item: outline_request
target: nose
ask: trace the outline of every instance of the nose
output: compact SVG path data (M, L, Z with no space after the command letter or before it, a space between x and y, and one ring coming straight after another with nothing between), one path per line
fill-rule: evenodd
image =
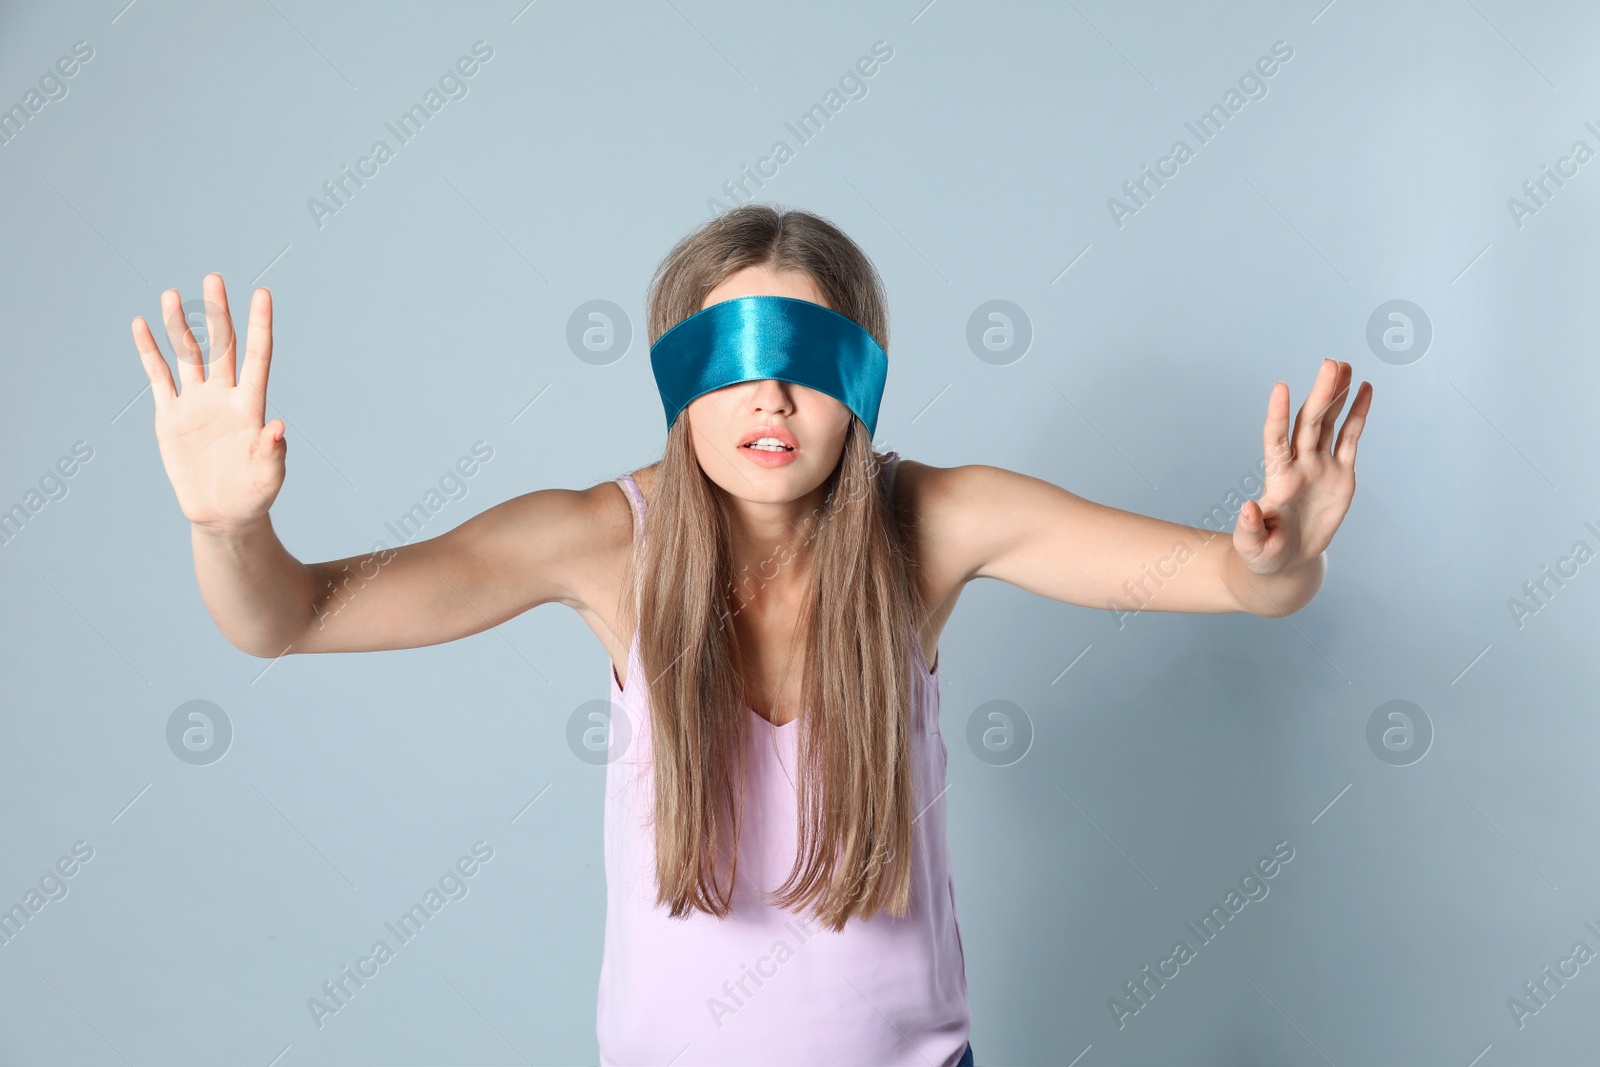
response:
M776 379L762 379L755 383L757 387L752 398L752 407L766 413L780 411L787 414L792 412L792 398L788 388L789 383Z

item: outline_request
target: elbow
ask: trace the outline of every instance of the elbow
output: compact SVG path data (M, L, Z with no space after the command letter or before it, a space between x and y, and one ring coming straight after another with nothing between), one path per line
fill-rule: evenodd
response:
M258 659L270 661L288 654L292 648L292 644L276 650L272 650L264 647L248 648L241 648L246 654Z
M229 643L238 650L254 658L265 660L275 659L285 654L292 648L292 644L274 648L258 643L234 640L230 638Z
M303 641L298 638L286 638L279 635L241 635L222 629L222 634L229 644L241 652L254 658L265 660L274 660L287 654Z

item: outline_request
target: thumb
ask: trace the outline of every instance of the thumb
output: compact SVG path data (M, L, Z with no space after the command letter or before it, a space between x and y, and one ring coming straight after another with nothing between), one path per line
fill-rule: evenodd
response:
M1253 500L1246 500L1241 509L1235 531L1235 545L1249 557L1257 555L1265 543L1266 531L1263 514L1259 505Z
M274 418L264 425L258 436L258 453L264 458L280 458L286 451L286 441L284 437L286 430L286 426L282 420Z

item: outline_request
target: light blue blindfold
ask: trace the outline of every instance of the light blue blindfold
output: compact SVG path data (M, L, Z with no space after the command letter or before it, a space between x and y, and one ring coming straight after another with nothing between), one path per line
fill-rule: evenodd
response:
M667 331L650 348L652 368L664 406L669 430L682 410L696 397L731 384L752 380L777 379L799 384L840 399L865 425L872 436L887 375L887 355L868 332L851 318L809 301L777 296L747 296L717 303L694 314Z

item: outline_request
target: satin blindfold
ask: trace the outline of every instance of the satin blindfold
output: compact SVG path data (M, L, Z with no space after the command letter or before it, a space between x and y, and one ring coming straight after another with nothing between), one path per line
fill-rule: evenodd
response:
M889 363L886 354L867 331L850 318L810 301L774 296L747 296L717 303L690 316L662 335L650 348L651 362L669 429L683 409L698 396L734 383L765 379L787 380L827 394L845 403L873 435Z

